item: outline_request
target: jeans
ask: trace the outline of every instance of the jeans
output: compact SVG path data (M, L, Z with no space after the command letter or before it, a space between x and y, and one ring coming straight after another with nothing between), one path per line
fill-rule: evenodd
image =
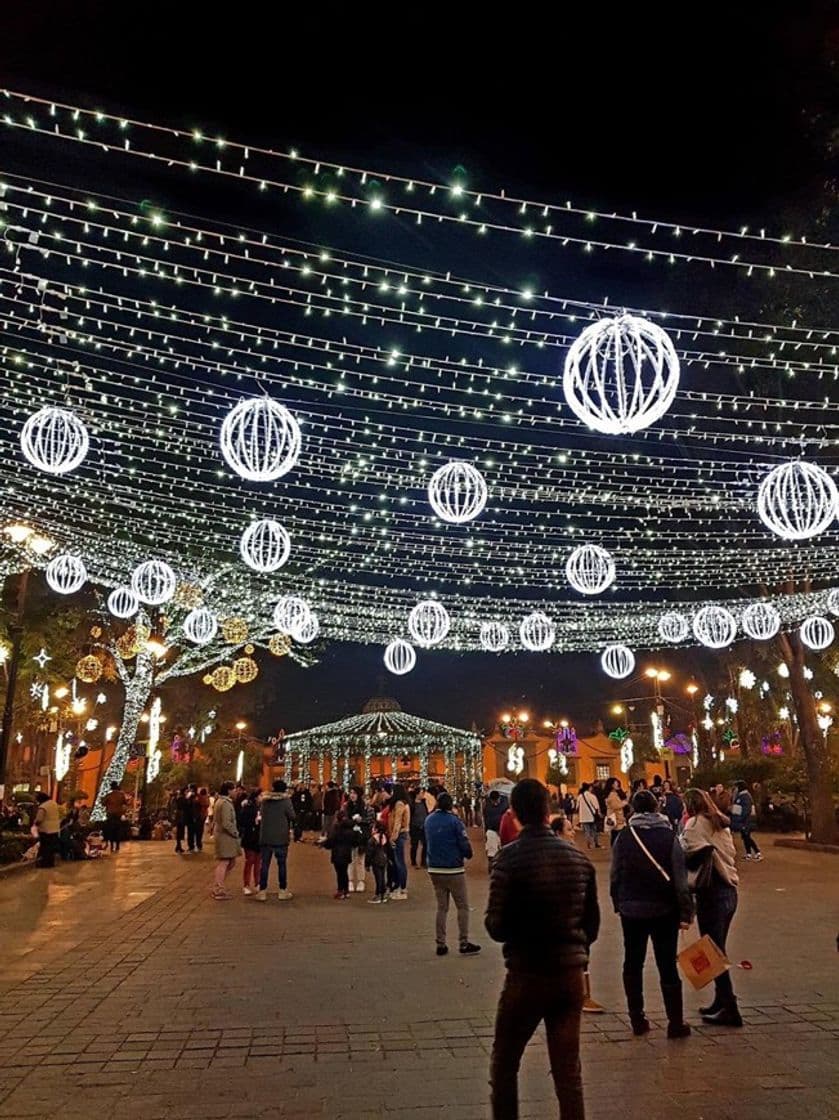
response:
M446 946L446 929L450 898L454 900L457 911L459 939L461 944L468 942L469 926L469 913L465 872L446 874L431 872L430 876L434 889L437 903L436 920L436 941L438 946Z
M410 832L410 861L412 866L417 867L417 858L419 849L421 849L420 866L427 867L427 861L424 831L423 827L413 827Z
M375 882L375 895L380 898L384 898L387 884L387 867L374 866L372 869Z
M349 880L348 873L349 865L342 863L340 864L334 864L337 882L337 892L345 894L349 893Z
M624 945L624 975L642 977L648 942L651 938L661 985L680 985L676 959L678 943L679 917L674 913L663 917L647 919L634 919L621 917Z
M582 829L586 839L587 847L591 848L593 846L599 849L600 845L596 822L582 823Z
M759 854L760 850L756 842L752 837L752 829L745 827L741 829L741 833L745 854Z
M720 949L725 952L728 932L736 910L738 901L738 893L736 888L716 879L707 890L696 891L697 922L700 934L710 936ZM724 1003L729 1003L735 998L729 969L714 980L717 999Z
M283 891L287 889L287 861L288 845L269 846L263 845L261 849L261 863L259 887L262 892L267 889L272 855L276 858L278 871L279 889Z
M397 889L401 890L405 890L407 886L408 876L406 860L406 849L408 838L408 834L404 832L399 834L393 845L395 869L395 884Z
M583 968L564 968L549 974L527 974L508 971L498 1004L491 1064L491 1095L493 1120L518 1120L517 1080L520 1063L525 1048L540 1022L544 1021L552 1075L560 1109L560 1120L585 1120L579 1050L581 1014L585 991Z

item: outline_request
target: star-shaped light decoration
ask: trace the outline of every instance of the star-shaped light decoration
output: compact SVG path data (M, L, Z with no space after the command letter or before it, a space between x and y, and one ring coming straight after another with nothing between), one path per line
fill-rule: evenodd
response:
M39 666L43 670L47 662L52 660L51 656L46 651L43 647L42 647L39 653L32 658Z

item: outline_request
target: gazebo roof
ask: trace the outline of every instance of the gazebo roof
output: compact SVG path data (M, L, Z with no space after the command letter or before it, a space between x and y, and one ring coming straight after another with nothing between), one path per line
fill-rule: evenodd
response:
M394 700L378 698L367 702L360 714L291 734L285 737L285 745L291 749L312 751L356 749L385 753L417 750L421 748L428 750L448 748L457 750L481 748L481 739L476 732L465 730L415 716L401 710Z

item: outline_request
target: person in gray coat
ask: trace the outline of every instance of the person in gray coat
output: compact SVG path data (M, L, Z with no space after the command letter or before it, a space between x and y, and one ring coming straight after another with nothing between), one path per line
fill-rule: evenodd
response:
M259 901L266 901L269 873L272 857L276 858L278 873L278 898L283 901L291 900L293 895L287 888L287 862L288 850L296 817L291 799L288 794L286 781L278 779L273 782L272 791L263 795L260 807L260 834L261 864L259 890L254 897Z
M240 841L234 805L229 795L235 784L228 781L222 784L214 807L213 826L216 861L212 897L217 900L229 900L232 896L225 888L225 881L241 851Z

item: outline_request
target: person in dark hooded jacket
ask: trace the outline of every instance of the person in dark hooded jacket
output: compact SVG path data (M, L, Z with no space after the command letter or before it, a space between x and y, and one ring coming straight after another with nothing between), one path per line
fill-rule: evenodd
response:
M324 845L331 853L331 861L335 869L337 882L337 889L334 897L337 901L347 899L349 894L349 867L357 846L357 840L353 823L347 816L345 810L339 810L331 831Z
M272 792L263 795L260 807L260 834L259 838L261 853L260 888L256 896L257 900L266 901L269 872L272 856L277 860L279 886L278 897L281 901L289 901L294 896L287 888L287 859L292 830L296 818L287 789L287 785L281 778L273 781Z

